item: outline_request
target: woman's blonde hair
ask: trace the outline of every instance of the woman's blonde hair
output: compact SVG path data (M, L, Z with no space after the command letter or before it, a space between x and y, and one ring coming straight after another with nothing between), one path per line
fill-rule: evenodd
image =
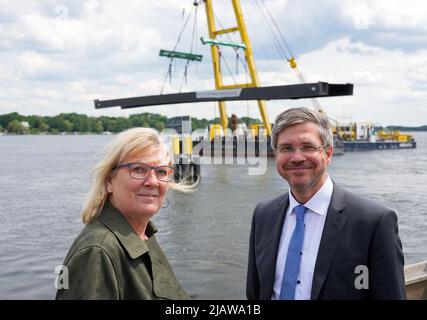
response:
M133 128L124 131L119 134L106 146L101 159L94 167L92 171L92 185L83 207L81 214L83 223L87 224L92 222L100 213L109 196L107 189L107 182L116 166L129 154L135 152L144 152L148 150L158 152L160 161L169 165L173 165L173 158L168 146L163 141L159 133L155 129L147 128ZM171 187L180 190L174 185L173 181Z

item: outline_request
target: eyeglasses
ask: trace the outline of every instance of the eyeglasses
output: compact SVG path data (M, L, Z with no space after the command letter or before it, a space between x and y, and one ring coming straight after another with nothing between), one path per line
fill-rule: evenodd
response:
M174 179L174 175L175 169L170 166L151 166L147 164L143 163L126 163L118 165L114 169L119 169L124 167L128 167L130 176L135 179L142 180L146 179L149 175L152 169L154 171L156 176L159 181L168 182L172 181Z
M298 148L303 154L312 154L321 150L329 146L330 145L315 146L310 144L306 144L299 147L294 146L290 145L280 145L276 148L278 153L287 154L291 154L295 152Z

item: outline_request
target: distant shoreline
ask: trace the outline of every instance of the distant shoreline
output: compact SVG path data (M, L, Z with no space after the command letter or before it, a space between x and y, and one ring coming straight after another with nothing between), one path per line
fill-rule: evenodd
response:
M120 133L118 132L112 132L107 134L105 133L86 132L80 133L82 132L60 133L53 133L49 132L41 133L24 133L20 134L14 133L0 132L0 136L26 136L30 135L47 136L67 136L86 135L114 135Z
M20 133L22 134L14 133L0 132L0 136L67 136L88 135L115 135L119 133L119 132L100 133L92 132L70 132L60 133L62 132L56 133L47 132L39 133ZM426 129L420 130L409 129L407 130L393 129L396 130L400 130L402 134L403 133L427 132L427 130Z
M76 135L87 134L108 135L120 132L133 127L151 127L161 131L168 127L169 121L169 117L154 113L143 113L130 115L129 117L116 117L106 116L92 117L84 114L70 113L62 113L56 116L39 116L33 115L25 116L13 111L13 113L5 114L0 115L0 135L28 135ZM410 126L391 125L387 126L376 126L375 131L379 130L409 132L416 132L427 131L427 125L414 127ZM208 128L211 124L220 123L220 118L210 119L200 119L191 117L191 131ZM247 117L242 117L237 120L237 123L243 123L248 126L262 122L258 119ZM232 117L228 121L232 123Z

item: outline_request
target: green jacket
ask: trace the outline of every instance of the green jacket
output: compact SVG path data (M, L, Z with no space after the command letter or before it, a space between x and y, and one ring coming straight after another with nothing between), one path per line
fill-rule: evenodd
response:
M149 239L144 241L139 238L123 215L107 202L100 216L84 228L71 247L64 264L68 269L68 280L69 288L57 290L56 299L188 299L189 297L178 282L165 256L157 242L154 234L158 229L149 221L146 233Z

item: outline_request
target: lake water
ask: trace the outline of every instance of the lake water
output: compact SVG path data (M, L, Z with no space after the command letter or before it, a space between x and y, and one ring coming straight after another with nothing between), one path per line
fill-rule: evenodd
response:
M54 282L54 268L62 262L72 242L83 227L80 218L80 211L85 195L89 188L89 173L97 153L113 136L0 136L0 299L52 299L55 293ZM194 299L245 299L245 283L249 233L252 211L258 201L275 196L287 190L287 183L277 175L273 161L269 159L267 172L262 175L248 175L248 167L240 165L203 165L202 170L202 181L194 194L177 194L169 191L168 197L170 205L157 213L153 220L159 229L157 237L170 261L179 280ZM400 233L407 265L427 259L427 204L425 197L427 186L427 132L413 133L418 144L417 149L376 151L351 153L333 157L329 172L334 180L354 192L372 199L395 210L399 218Z

